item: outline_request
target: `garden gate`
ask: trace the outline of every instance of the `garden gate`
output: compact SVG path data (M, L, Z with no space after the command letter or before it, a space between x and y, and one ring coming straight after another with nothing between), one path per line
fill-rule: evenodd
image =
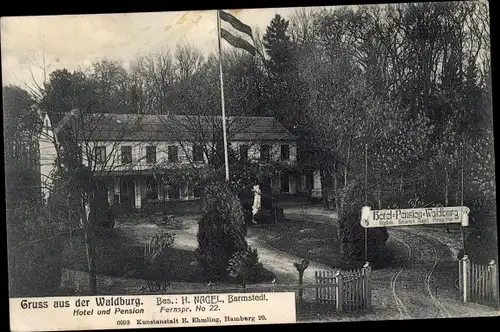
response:
M316 302L322 304L329 304L333 305L337 312L348 311L357 312L371 309L371 295L370 280L371 268L367 263L363 268L344 271L315 271L316 284L321 286L316 288ZM325 288L325 284L330 286Z
M459 262L459 287L463 302L474 302L487 305L498 306L499 304L499 291L498 268L498 264L493 260L487 265L483 265L471 262L468 256L464 256Z

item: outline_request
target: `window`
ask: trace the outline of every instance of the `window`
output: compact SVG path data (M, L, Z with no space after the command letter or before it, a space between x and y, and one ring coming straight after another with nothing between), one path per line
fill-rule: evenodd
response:
M248 158L248 153L249 149L248 145L240 145L239 150L240 155L240 159L244 160Z
M104 146L97 146L96 149L96 153L95 160L96 164L101 164L101 165L106 163L106 147Z
M197 185L194 189L194 197L196 198L200 198L202 194L202 190L201 186Z
M146 162L151 164L156 163L156 146L147 146L146 149Z
M312 190L314 187L314 175L312 171L307 171L306 174L306 186L307 190Z
M193 148L193 162L203 162L204 160L203 149L201 145L194 145Z
M180 186L177 184L173 184L175 185L170 185L168 189L168 198L172 200L173 199L179 199L180 197Z
M153 200L158 199L158 186L157 182L153 179L152 178L148 178L147 180L146 187L146 198L149 199Z
M176 146L168 146L168 161L171 162L178 162L178 147Z
M260 148L260 157L261 161L268 161L270 160L270 156L271 146L269 145L261 145Z
M289 154L289 145L281 145L281 160L289 160L290 155Z
M186 184L186 195L189 199L190 198L194 196L194 189L192 184Z
M122 146L121 149L121 163L125 165L125 164L129 164L132 163L132 147L130 146Z

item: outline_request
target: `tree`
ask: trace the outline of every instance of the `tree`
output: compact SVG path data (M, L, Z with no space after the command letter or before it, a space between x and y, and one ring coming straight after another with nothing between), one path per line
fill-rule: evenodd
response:
M326 39L323 45L315 50L316 55L310 59L310 64L305 66L302 76L308 90L310 98L304 117L303 128L304 134L303 138L308 144L308 148L316 156L310 159L316 160L316 167L321 171L323 194L325 206L329 207L329 197L333 192L333 196L338 197L338 191L340 185L342 169L350 163L352 140L355 136L353 130L358 130L359 124L362 119L361 101L366 98L365 87L363 78L345 50L335 43L331 43ZM320 38L330 38L330 31L324 31L320 34ZM335 199L336 209L340 209L340 200Z
M269 57L267 64L270 69L271 75L276 76L288 73L290 67L293 63L293 45L287 31L289 26L289 22L279 15L277 13L270 23L263 38L263 44L265 47L266 52Z
M58 233L68 229L69 225L53 217L54 210L42 205L40 191L38 134L42 124L35 108L35 102L28 92L17 86L10 85L3 88L4 132L4 143L6 195L6 222L8 246L9 275L9 291L12 296L24 296L47 295L59 286L60 276L60 269L62 260Z
M44 85L43 90L39 94L44 96L37 105L43 114L47 114L53 124L58 124L66 113L77 107L85 109L93 109L96 102L96 95L94 92L94 87L88 79L86 74L81 71L75 71L72 73L65 69L57 70L50 73L48 82Z
M266 87L265 103L268 114L276 117L286 128L295 132L295 128L301 124L302 117L303 97L303 87L300 80L296 60L297 50L291 40L289 33L289 21L277 14L271 21L263 37L263 45L268 58L264 61L267 68L268 77Z
M176 65L178 81L183 81L188 79L194 75L202 69L204 64L204 58L201 51L193 46L185 44L177 44L175 54Z
M177 82L172 86L169 105L172 116L158 118L169 132L173 134L187 157L190 164L198 170L199 166L190 159L192 145L200 146L207 161L205 166L216 172L224 172L224 150L219 69L218 60L215 55L210 55L206 61L201 65L197 50L182 46L178 46L176 54L176 63L183 68L183 72L191 74L179 76ZM240 53L225 53L223 57L226 68L224 72L224 89L226 105L226 128L228 142L236 134L252 123L244 120L245 116L260 112L261 106L259 95L261 73L255 61Z
M133 101L134 112L148 114L168 114L169 96L172 94L173 86L177 82L175 62L169 49L141 56L134 60L131 64L130 75L132 82L134 100Z
M359 178L358 179L350 181L348 185L342 188L341 197L343 204L341 212L339 215L340 254L344 264L348 267L361 262L376 262L379 258L385 247L388 236L387 228L373 228L365 230L360 224L360 218L361 208L366 205L373 206L377 203L373 198L373 196L369 196L367 202L365 202L363 181ZM366 258L365 255L365 240L366 242Z
M46 185L40 179L40 165L46 161L40 158L38 138L45 132L43 118L47 114L56 121L62 118L65 112L70 110L80 93L80 86L73 84L83 77L80 72L70 73L66 70L57 70L48 75L53 61L46 61L45 47L43 46L40 62L33 55L31 59L35 66L29 68L32 82L22 82L27 91L13 86L4 89L4 111L6 130L6 156L13 157L6 160L7 186L14 185L21 197L7 189L7 202L10 206L7 210L7 226L9 245L9 262L24 262L10 265L13 276L11 286L12 293L24 296L45 295L53 289L59 287L62 248L59 235L70 230L73 225L68 219L66 214L62 219L58 217L59 210L52 204L43 205L39 190ZM42 82L38 82L33 69L40 71L42 75ZM12 155L9 147L13 148ZM54 104L59 104L57 108Z
M106 177L119 166L116 158L120 138L127 134L128 130L134 130L138 119L133 116L124 117L121 122L116 124L116 131L109 132L110 121L115 121L105 112L122 112L122 107L127 107L127 102L124 96L127 92L127 75L117 62L104 60L94 63L94 70L88 75L80 71L72 73L66 70L53 71L42 95L45 97L40 101L38 106L42 113L48 115L55 127L53 131L41 131L41 135L53 143L57 156L55 163L55 172L51 175L57 187L51 186L52 197L64 187L72 193L63 201L51 199L52 202L59 201L56 206L66 206L77 219L84 232L91 294L97 294L94 239L98 230L106 224L112 226L112 215L108 205ZM114 135L113 139L103 142L99 148L96 139L110 134ZM104 147L106 153L100 153Z
M4 132L4 148L6 179L6 196L7 208L14 205L18 200L30 200L36 202L40 200L37 181L38 149L38 142L36 139L41 123L40 119L34 106L35 102L31 97L28 92L16 86L9 85L3 88Z
M143 116L130 114L120 117L118 122L114 115L106 113L90 112L74 109L63 118L55 131L53 139L58 155L55 162L56 168L55 176L59 179L63 186L70 188L72 195L67 198L72 200L71 206L75 208L80 224L84 232L88 274L89 274L90 292L95 295L98 291L97 286L95 258L95 238L98 232L106 225L112 224L112 215L107 203L108 199L107 184L106 180L114 171L123 169L117 157L121 139L140 127ZM135 159L131 164L124 167L132 167L143 160L145 157Z
M231 114L239 116L261 116L266 115L264 107L265 86L266 80L264 70L259 62L259 58L254 57L243 51L234 51L229 53L223 54L223 66L224 90L226 110Z
M104 58L93 62L91 73L87 76L93 87L93 96L95 104L93 108L95 112L122 113L135 113L138 111L132 108L132 94L131 81L128 74L121 61Z
M246 250L248 246L245 237L245 228L243 211L239 199L232 191L226 181L217 178L208 180L204 187L202 202L202 217L199 222L197 240L198 238L198 247L196 250L196 254L201 267L205 270L205 275L208 280L223 280L227 278L229 274L228 268L229 262L234 253Z

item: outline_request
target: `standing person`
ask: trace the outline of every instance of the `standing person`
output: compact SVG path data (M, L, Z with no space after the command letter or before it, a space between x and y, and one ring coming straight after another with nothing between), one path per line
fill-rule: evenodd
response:
M257 223L256 220L256 215L260 212L261 208L261 192L260 187L258 184L253 186L254 200L252 208L252 221L253 223Z

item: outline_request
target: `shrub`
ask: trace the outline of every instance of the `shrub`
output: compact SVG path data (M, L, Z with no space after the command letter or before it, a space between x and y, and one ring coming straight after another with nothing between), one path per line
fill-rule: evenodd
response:
M249 246L246 250L235 252L228 262L228 267L227 269L231 278L241 281L243 288L247 282L258 282L269 281L274 278L274 274L265 269L259 261L257 250Z
M282 207L277 206L275 209L271 208L262 207L257 213L254 218L254 219L257 223L264 224L270 224L278 222L282 222L286 220L284 216L284 211Z
M62 252L60 240L56 238L20 245L11 245L9 242L9 288L10 296L38 296L42 295L49 296L60 287L61 277L62 260L61 255Z
M208 280L215 280L226 279L228 276L227 266L230 259L234 253L243 250L247 249L247 243L245 237L245 225L243 209L237 195L232 191L227 182L221 179L211 179L206 182L203 189L202 204L202 216L199 222L197 240L198 238L198 246L196 253L199 264L203 269Z
M242 192L239 197L242 203L244 214L245 221L248 225L254 222L261 224L266 224L285 221L284 212L283 208L277 205L277 202L273 202L271 194L263 184L261 187L262 192L261 197L261 208L254 217L253 214L253 207L254 193L249 189Z
M360 196L362 183L357 181L353 181L347 186L343 190L341 194L341 201L342 205L341 212L339 216L339 228L341 248L341 256L345 262L363 261L365 259L364 255L365 241L365 229L360 225L361 213L361 209L365 204L363 195ZM368 261L373 262L377 260L385 247L385 244L388 238L388 233L386 228L372 228L367 230ZM372 201L367 204L372 207L377 206L375 201Z
M145 273L148 280L148 287L152 290L158 291L159 290L165 290L166 284L166 272L172 267L166 250L174 244L175 238L175 233L162 230L156 232L146 244L145 251Z
M476 195L476 196L465 201L465 205L470 208L469 223L470 227L475 230L466 237L466 247L467 253L473 262L477 263L486 264L492 259L498 260L498 244L496 214L496 202L494 196Z
M471 227L474 227L485 232L496 232L497 223L496 218L496 200L495 196L488 196L479 194L472 197L466 197L463 204L470 208L469 222Z
M94 219L96 223L97 229L110 229L114 227L114 212L112 208L109 204L107 197L101 197L95 199L93 204L91 208L91 215Z
M11 297L28 296L48 296L54 293L60 286L61 276L63 246L62 237L54 236L54 232L58 230L55 224L49 224L49 219L45 209L35 210L27 208L21 205L7 212L8 255L9 291Z
M50 212L52 218L59 220L66 220L71 227L78 227L80 224L80 219L78 211L78 203L79 205L77 190L71 190L75 187L66 180L56 175L54 182L53 189L48 197L47 208Z
M472 262L485 265L489 263L493 259L498 263L498 238L496 232L485 232L480 230L476 230L466 235L466 252Z
M162 230L160 230L155 233L151 239L151 246L155 248L156 250L156 254L160 255L164 254L164 250L167 248L171 247L174 243L175 239L175 233L170 232Z

